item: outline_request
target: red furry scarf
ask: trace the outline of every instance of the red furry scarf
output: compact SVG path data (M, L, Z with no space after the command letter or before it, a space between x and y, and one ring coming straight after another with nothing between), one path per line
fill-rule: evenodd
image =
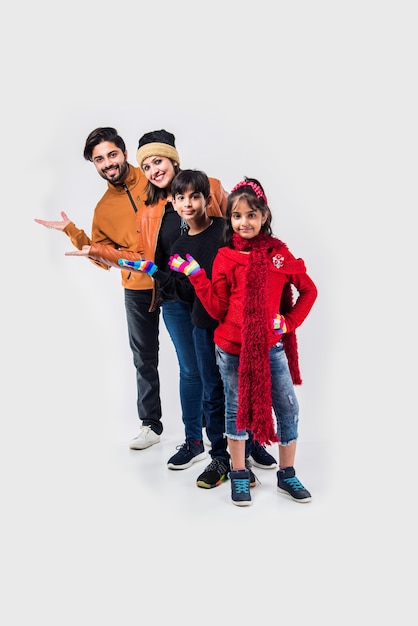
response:
M270 366L269 353L269 337L272 331L272 321L269 313L267 299L267 272L269 256L266 252L285 246L283 242L265 234L262 233L250 240L245 240L237 234L233 235L232 243L233 249L250 252L246 275L246 292L243 315L242 348L240 353L237 425L239 429L252 431L255 439L262 444L270 444L279 440L274 428L272 408ZM287 355L294 385L301 383L298 361L296 336L293 332L283 335L283 344ZM280 311L283 315L293 307L293 296L290 284L286 282L282 297Z

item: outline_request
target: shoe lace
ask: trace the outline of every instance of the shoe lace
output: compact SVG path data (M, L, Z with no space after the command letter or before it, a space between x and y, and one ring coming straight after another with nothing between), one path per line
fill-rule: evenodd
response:
M250 486L249 484L249 480L247 479L241 479L235 478L233 479L234 485L234 487L237 494L244 493L249 493Z
M219 469L220 463L221 462L217 460L219 459L212 459L212 461L206 466L205 470L209 471L215 469Z
M140 436L145 436L152 430L150 426L146 425L143 425L140 430Z
M224 471L227 469L226 468L223 463L219 460L215 458L206 466L205 471L218 470Z
M285 481L290 487L296 491L303 490L305 490L305 488L296 476L291 478L288 478L284 479L284 483Z

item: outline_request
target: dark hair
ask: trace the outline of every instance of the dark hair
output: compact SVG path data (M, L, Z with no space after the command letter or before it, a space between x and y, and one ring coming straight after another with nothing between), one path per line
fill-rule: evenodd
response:
M124 154L126 151L126 146L124 141L115 128L109 127L99 127L92 131L87 137L83 155L86 160L92 161L92 154L94 147L103 142L109 142L114 143Z
M232 237L234 233L231 223L231 216L237 204L241 199L245 200L254 211L260 211L264 217L267 213L267 218L261 228L260 232L272 236L272 230L271 225L272 217L270 209L262 197L258 197L254 189L249 185L242 185L228 195L226 214L226 219L227 223L224 235L224 241L226 245L230 246L232 241ZM249 178L245 176L244 181L249 183L253 183L259 187L265 197L266 197L263 187L257 179L253 178Z
M179 172L174 178L171 184L171 192L174 199L177 194L184 194L188 189L192 189L195 193L202 193L206 200L210 194L210 182L206 173L200 170L185 169Z

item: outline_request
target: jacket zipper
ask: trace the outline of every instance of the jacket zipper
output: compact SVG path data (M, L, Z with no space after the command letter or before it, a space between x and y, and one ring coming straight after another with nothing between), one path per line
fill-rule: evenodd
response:
M127 194L135 213L137 213L137 208L130 192L127 186L123 182L122 187ZM154 283L152 291L152 296L151 303L149 308L149 312L153 311L155 307L156 295L156 284L154 280ZM128 276L128 281L131 275L131 271Z
M130 192L128 188L124 182L121 186L127 194L135 213L137 212L137 208ZM131 272L129 272L128 279L128 281L131 275Z
M125 191L127 194L135 212L136 213L138 209L137 208L130 192L127 186L123 182L122 187Z

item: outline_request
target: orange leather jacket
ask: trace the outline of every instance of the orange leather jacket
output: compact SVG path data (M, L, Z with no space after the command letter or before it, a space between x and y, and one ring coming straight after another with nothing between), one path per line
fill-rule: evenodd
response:
M113 266L121 271L121 283L123 287L135 290L154 289L154 280L145 273L121 270L117 262L120 257L132 260L143 258L154 261L159 232L165 208L166 200L160 200L156 205L147 206L143 203L146 196L145 189L148 181L140 168L129 165L129 173L123 185L114 186L108 183L108 189L96 205L92 223L92 235L90 239L83 230L79 229L71 222L64 230L76 248L80 249L85 245L91 245L89 257L92 262L106 270ZM210 178L211 196L207 208L208 215L215 216L225 215L228 194L218 179Z

